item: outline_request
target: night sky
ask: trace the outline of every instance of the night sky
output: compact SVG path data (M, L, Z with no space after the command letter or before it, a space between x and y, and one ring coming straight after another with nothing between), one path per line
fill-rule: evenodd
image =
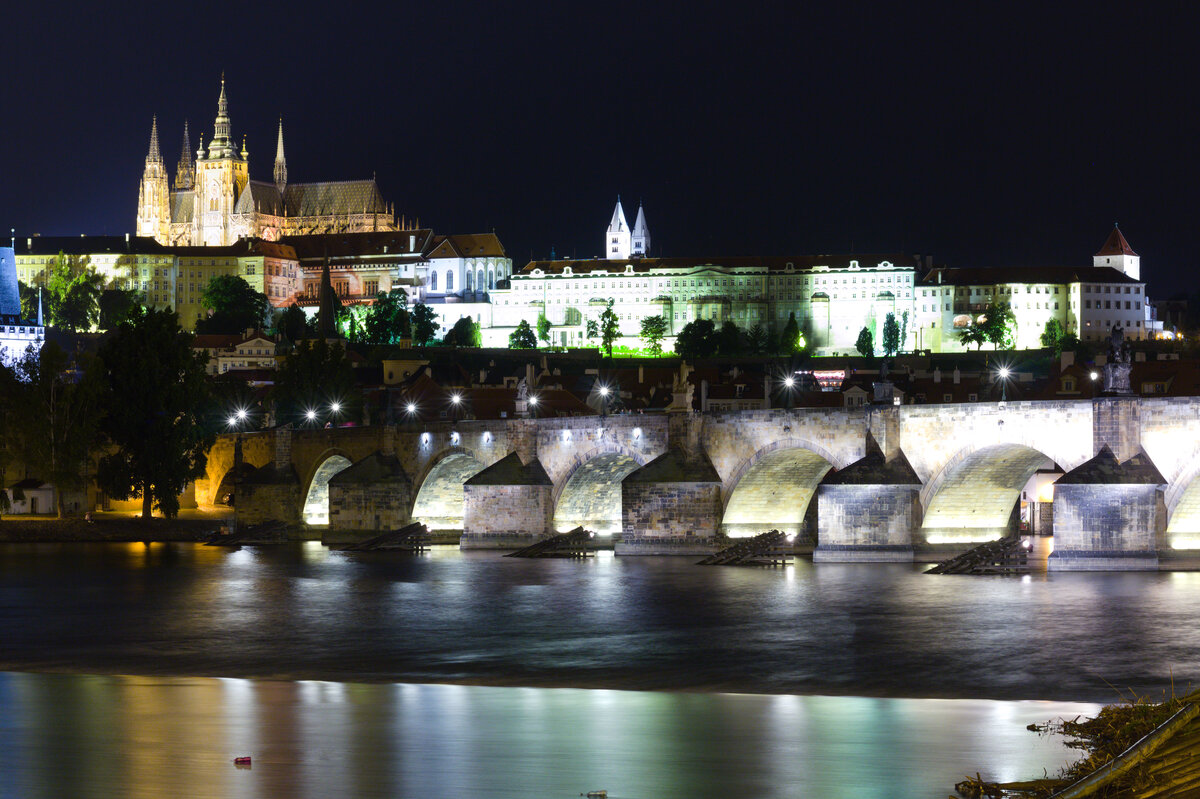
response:
M234 138L247 137L252 178L270 181L278 116L283 115L290 182L363 178L376 174L386 200L441 234L496 230L518 268L532 256L597 256L618 193L632 224L639 198L644 200L656 254L672 256L919 252L951 266L1087 265L1116 221L1143 259L1142 272L1155 298L1195 289L1197 246L1197 48L1200 14L1192 4L1038 3L858 4L553 3L291 4L161 2L156 11L113 4L9 10L5 20L0 225L18 234L122 234L134 230L137 192L154 113L170 172L178 159L184 118L210 140L221 72L225 70Z

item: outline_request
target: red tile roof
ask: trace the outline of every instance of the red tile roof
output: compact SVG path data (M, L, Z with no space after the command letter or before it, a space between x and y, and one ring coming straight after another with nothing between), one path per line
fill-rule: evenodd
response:
M1137 256L1121 233L1118 227L1115 226L1105 242L1100 251L1095 254L1098 256L1126 255L1133 256Z

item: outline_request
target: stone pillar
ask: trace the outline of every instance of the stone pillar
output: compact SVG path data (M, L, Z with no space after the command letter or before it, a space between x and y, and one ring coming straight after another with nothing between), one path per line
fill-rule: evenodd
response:
M1093 452L1097 454L1107 445L1118 460L1123 462L1137 455L1141 451L1140 430L1140 402L1138 397L1112 397L1097 397L1093 401Z
M413 482L394 455L376 452L334 475L329 481L329 526L321 538L325 544L357 542L390 530L399 529L410 522L409 509Z
M1158 570L1158 550L1165 546L1166 515L1164 496L1166 481L1143 452L1121 462L1106 444L1096 457L1066 474L1056 482L1053 506L1054 550L1047 563L1050 571L1101 571Z
M293 430L289 424L288 426L277 427L274 432L275 440L275 445L274 466L278 469L290 467L291 463L292 437Z
M874 446L881 451L885 460L892 461L900 452L900 408L893 405L876 405L867 407L867 420L868 452L871 446L870 440L874 440Z
M506 427L508 439L513 450L520 458L522 463L527 464L537 459L538 452L537 443L537 424L531 420L508 420Z
M518 549L543 539L552 534L553 502L553 483L536 457L524 463L518 452L514 452L464 482L464 529L460 542L461 549Z

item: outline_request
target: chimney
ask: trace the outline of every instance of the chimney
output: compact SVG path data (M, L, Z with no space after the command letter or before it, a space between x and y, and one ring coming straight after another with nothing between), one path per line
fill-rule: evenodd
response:
M638 381L639 385L644 384L644 368L642 364L638 364Z
M957 385L961 383L961 374L959 368L956 366L953 373L953 383Z
M1071 350L1066 350L1064 349L1060 356L1060 371L1064 370L1069 367L1073 366L1075 362L1075 352Z
M941 373L940 368L936 367L933 372L932 379L934 383L941 383Z

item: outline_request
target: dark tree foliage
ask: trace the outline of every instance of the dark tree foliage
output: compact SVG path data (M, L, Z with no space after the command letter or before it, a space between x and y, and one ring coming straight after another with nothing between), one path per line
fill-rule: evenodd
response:
M649 351L654 357L662 356L662 341L667 332L668 322L665 316L661 315L642 318L640 334L642 339L646 344Z
M719 331L715 335L715 353L723 357L730 357L744 354L747 348L745 338L735 322L728 319L722 325Z
M1063 328L1059 320L1052 318L1047 321L1044 329L1040 336L1041 344L1045 347L1054 349L1058 353L1062 352L1060 343L1063 338L1064 334Z
M513 332L509 336L509 347L513 349L535 349L537 345L536 336L532 328L527 321L523 319L519 323Z
M70 331L89 330L98 323L99 301L104 279L91 267L89 256L66 256L61 251L49 268L49 275L46 284L46 314L50 324Z
M65 516L64 493L84 487L88 456L96 442L100 417L101 377L93 358L86 357L73 372L68 372L68 357L55 342L46 342L39 352L31 348L9 367L0 362L0 416L4 417L2 448L18 455L29 470L55 487L58 518Z
M192 336L181 329L175 312L148 310L117 327L99 353L105 387L102 403L105 412L100 431L115 451L100 460L97 484L110 496L119 500L141 495L143 518L148 518L155 506L167 517L177 516L179 508L178 496L190 481L204 475L207 451L215 437L209 410L210 394L205 372L205 359L191 349Z
M599 337L599 325L597 320L593 318L588 318L585 323L585 333L586 337L589 342L595 342Z
M428 346L433 340L438 328L437 316L433 309L422 303L417 303L414 307L412 315L412 336L414 343L420 346Z
M790 312L788 321L785 326L780 338L780 350L783 355L793 354L801 350L799 326L794 312Z
M411 337L411 321L407 306L407 294L401 289L394 289L388 292L380 292L366 315L364 327L365 343L376 345L385 345L396 344Z
M762 325L755 325L746 333L746 346L750 353L757 355L765 354L774 349L769 332Z
M613 300L609 299L605 309L601 314L599 320L601 347L605 350L607 357L611 359L613 344L620 335L619 320L613 308Z
M888 358L898 352L900 345L900 327L893 312L889 312L886 316L883 330L882 341L882 346L885 354Z
M287 356L277 370L274 386L271 393L277 424L293 423L297 426L323 426L328 423L357 422L361 419L362 403L361 392L357 390L353 368L340 344L331 345L322 337L299 343L293 352Z
M212 278L202 297L203 306L210 310L210 315L198 321L195 326L196 333L208 333L237 334L249 329L259 329L265 326L269 318L270 305L265 295L254 290L243 278L233 275L221 275Z
M111 330L123 323L132 319L141 312L144 302L144 296L139 290L105 289L101 294L99 300L99 329L104 330Z
M481 335L479 326L474 320L468 317L460 317L443 339L443 344L447 346L464 347L481 347Z
M278 315L276 319L275 330L276 334L281 335L290 342L296 342L311 335L315 327L304 312L297 304L293 303Z
M874 352L874 346L873 337L868 327L863 327L858 335L855 346L856 350L864 357L871 357Z
M687 360L709 357L717 353L718 337L713 321L701 319L691 322L684 326L676 337L675 348L676 353Z
M43 294L42 301L44 313L47 300L44 287L28 285L18 280L18 287L20 299L21 311L21 318L29 320L36 320L38 308L38 299L39 293Z
M550 344L550 338L551 324L545 315L542 313L538 315L537 324L537 336L538 340L545 342L546 346Z

